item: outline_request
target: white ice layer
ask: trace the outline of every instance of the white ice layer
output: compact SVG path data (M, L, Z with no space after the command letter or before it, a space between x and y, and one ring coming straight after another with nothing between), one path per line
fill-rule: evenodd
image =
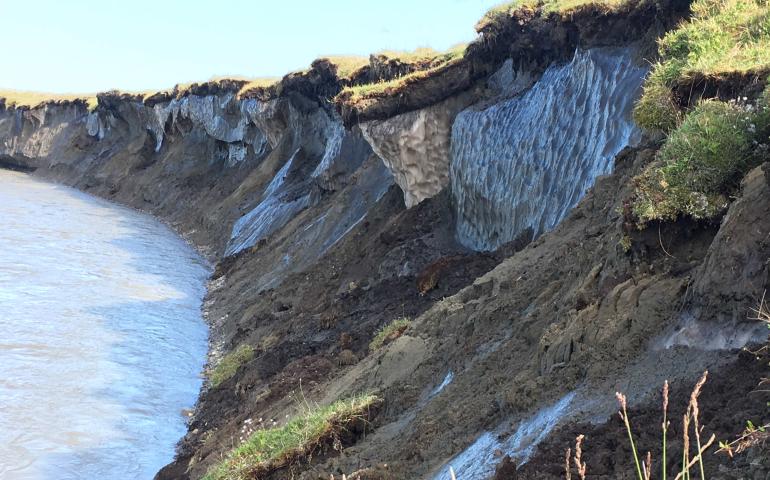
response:
M638 132L631 118L631 110L647 70L632 63L630 51L625 49L595 49L577 52L570 64L550 66L531 89L515 97L482 109L469 108L459 113L452 128L450 179L457 220L456 232L459 242L476 250L491 250L515 239L530 228L535 236L556 226L594 183L597 177L610 172L614 158L621 149L637 140ZM517 89L518 82L501 82Z
M292 156L277 173L265 190L262 201L253 209L237 221L233 228L230 242L226 250L226 255L231 255L256 244L260 239L265 238L288 222L298 213L309 205L309 194L305 194L293 199L282 199L282 188L298 150Z
M556 404L541 410L534 416L521 422L515 433L505 440L499 440L498 435L490 432L484 432L474 443L443 467L433 480L450 480L449 466L453 469L458 479L467 480L485 480L494 475L496 466L503 459L496 455L497 450L509 456L520 466L528 461L537 447L564 418L575 397L575 392L571 392L560 399Z

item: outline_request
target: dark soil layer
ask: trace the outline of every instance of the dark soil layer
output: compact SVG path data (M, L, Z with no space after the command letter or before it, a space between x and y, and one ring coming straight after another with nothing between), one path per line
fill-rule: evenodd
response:
M770 72L766 71L733 73L715 76L692 75L686 81L682 81L673 86L672 90L675 100L681 108L685 109L694 106L699 100L717 98L723 101L736 100L742 97L746 97L753 100L760 96L765 89Z
M586 436L583 446L589 477L599 479L636 478L632 455L625 427L617 414L600 424L582 423L568 425L555 431L546 443L542 444L536 456L513 475L498 475L495 480L564 479L564 458L566 449L571 447L574 454L574 439L581 434ZM710 376L700 397L701 424L705 426L702 436L704 443L712 433L719 440L730 441L737 437L749 419L759 425L767 416L767 405L770 395L758 386L757 379L767 377L770 372L767 354L758 359L751 352L736 353L736 361ZM770 458L767 451L760 449L730 458L726 453L716 454L717 448L712 448L704 458L708 478L717 479L757 478L770 478ZM629 410L637 450L644 456L648 450L653 454L653 471L657 479L661 470L661 440L662 406L660 397ZM672 387L670 398L667 464L672 478L681 470L682 446L682 418L697 376L689 382L682 381ZM696 478L700 478L695 468L692 472ZM573 479L578 476L573 465Z
M479 80L492 74L505 59L513 59L514 65L526 65L533 71L542 70L554 61L567 61L574 53L575 49L608 46L622 46L634 43L642 45L642 55L652 58L655 54L655 39L672 27L689 13L689 0L667 0L661 1L633 0L616 9L609 9L603 5L589 4L564 14L557 13L543 14L539 11L524 9L504 21L489 24L480 31L480 39L470 44L462 59L431 71L430 75L405 80L402 85L356 100L346 91L336 100L345 122L350 125L365 121L388 118L398 114L432 105L472 87Z

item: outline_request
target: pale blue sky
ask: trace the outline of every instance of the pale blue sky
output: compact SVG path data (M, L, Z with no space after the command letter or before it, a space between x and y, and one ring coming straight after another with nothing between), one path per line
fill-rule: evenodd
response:
M410 49L425 46L441 49L475 38L473 26L485 11L501 0L274 0L268 1L226 0L136 0L126 1L90 0L0 0L0 43L1 47L0 88L68 93L101 91L113 88L128 90L166 88L180 82L201 81L217 75L278 76L305 67L318 56L333 54L366 54L384 49Z

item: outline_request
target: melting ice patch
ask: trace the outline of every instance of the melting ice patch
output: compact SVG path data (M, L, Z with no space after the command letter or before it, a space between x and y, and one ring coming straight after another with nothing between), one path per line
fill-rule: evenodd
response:
M685 313L680 320L679 324L674 331L663 336L657 343L657 348L668 349L678 346L682 346L704 350L728 350L742 348L751 343L761 343L767 339L767 329L765 325L759 322L733 322L730 326L721 323L701 321L694 315L690 313Z
M449 371L443 380L441 384L436 387L430 394L429 398L433 397L439 393L454 380L454 373L451 371Z
M519 466L527 462L534 452L536 448L565 416L575 396L575 392L571 392L550 407L541 410L534 416L521 422L515 433L505 440L499 440L497 433L485 432L469 447L441 468L441 472L435 476L433 480L451 480L448 467L452 467L458 479L467 480L483 480L492 476L501 458L494 454L498 450L511 457Z
M253 209L237 221L233 228L230 242L226 250L226 255L232 255L257 243L260 239L265 238L286 224L298 213L309 205L309 193L293 198L282 194L286 178L298 152L296 151L273 178L263 194L263 200Z
M637 140L638 132L632 121L630 113L647 70L634 65L628 49L594 49L577 52L569 65L551 65L533 87L520 95L483 109L470 107L458 115L452 129L450 180L457 217L456 234L461 243L476 250L493 250L531 228L535 236L556 226L592 185L598 176L610 172L614 157L626 146ZM514 89L515 82L508 82Z

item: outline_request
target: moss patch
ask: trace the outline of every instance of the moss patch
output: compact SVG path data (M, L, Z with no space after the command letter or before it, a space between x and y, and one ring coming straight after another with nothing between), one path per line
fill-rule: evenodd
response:
M378 331L369 346L370 351L376 351L387 343L394 340L403 334L408 329L411 324L411 319L403 317L395 320Z
M293 463L304 457L310 456L326 444L339 445L337 439L341 433L357 422L367 421L371 407L378 401L377 397L370 395L363 395L339 401L325 407L310 409L281 427L257 431L247 440L235 449L219 464L212 468L204 478L206 480L243 480L257 478L270 471Z
M254 355L254 348L250 345L242 344L233 351L224 356L217 366L213 370L210 375L211 385L215 388L233 376L237 372L238 368L252 359Z

